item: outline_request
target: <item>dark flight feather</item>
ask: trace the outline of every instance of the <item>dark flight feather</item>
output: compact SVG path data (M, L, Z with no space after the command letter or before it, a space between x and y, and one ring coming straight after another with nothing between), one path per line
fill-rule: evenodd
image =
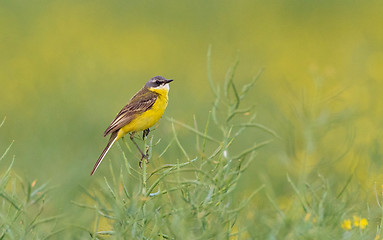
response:
M99 157L93 168L93 169L90 175L92 176L97 169L99 165L100 165L106 154L109 150L112 145L115 141L117 136L117 132L114 132L112 133L107 145Z

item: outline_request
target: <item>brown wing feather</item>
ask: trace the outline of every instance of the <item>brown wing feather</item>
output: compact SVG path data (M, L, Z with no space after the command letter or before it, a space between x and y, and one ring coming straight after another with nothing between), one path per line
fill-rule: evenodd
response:
M119 112L115 118L104 132L104 136L108 135L109 133L117 131L124 126L133 120L136 116L136 115L140 114L144 112L152 107L156 100L158 95L144 87L132 97L127 105Z

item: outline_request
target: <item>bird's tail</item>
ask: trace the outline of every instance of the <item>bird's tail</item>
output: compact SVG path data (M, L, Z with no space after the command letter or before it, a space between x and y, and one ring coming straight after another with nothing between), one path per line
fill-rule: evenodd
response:
M106 154L117 139L117 132L113 132L111 135L111 136L108 143L96 162L90 175L92 176L97 169L98 167L101 163Z

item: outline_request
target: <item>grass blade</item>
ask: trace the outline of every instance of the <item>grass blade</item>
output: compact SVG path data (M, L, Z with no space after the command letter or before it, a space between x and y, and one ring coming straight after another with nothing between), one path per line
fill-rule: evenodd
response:
M173 121L172 123L172 129L174 136L174 138L177 144L185 156L188 161L190 161L190 159L188 155L178 139L176 131L174 125Z
M212 45L209 45L207 55L207 66L208 82L210 87L214 95L217 97L218 95L215 85L213 81L211 67L211 57Z
M10 149L14 142L14 139L5 151L0 158L0 161L4 158Z
M269 141L265 141L259 144L255 144L254 146L249 148L245 150L237 156L232 159L239 159L244 157L248 154L268 144L273 141L271 140L267 140Z
M172 123L176 123L176 124L181 126L204 138L216 143L220 144L221 142L218 140L210 136L209 136L205 133L203 133L192 127L186 124L171 118L171 119L168 120L172 122ZM205 128L205 131L207 131L207 129L208 123Z

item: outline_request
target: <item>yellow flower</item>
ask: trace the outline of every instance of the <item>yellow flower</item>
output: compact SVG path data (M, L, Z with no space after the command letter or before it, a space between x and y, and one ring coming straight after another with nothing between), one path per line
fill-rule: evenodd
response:
M363 217L360 221L360 229L365 229L368 224L368 221L364 218Z
M353 216L354 224L355 227L359 227L361 229L365 229L368 224L368 222L365 218L361 218L357 216Z
M375 240L379 240L380 236L381 235L375 235L377 236L373 239Z
M351 220L349 219L346 220L345 219L341 225L341 227L345 230L351 230L352 228Z

